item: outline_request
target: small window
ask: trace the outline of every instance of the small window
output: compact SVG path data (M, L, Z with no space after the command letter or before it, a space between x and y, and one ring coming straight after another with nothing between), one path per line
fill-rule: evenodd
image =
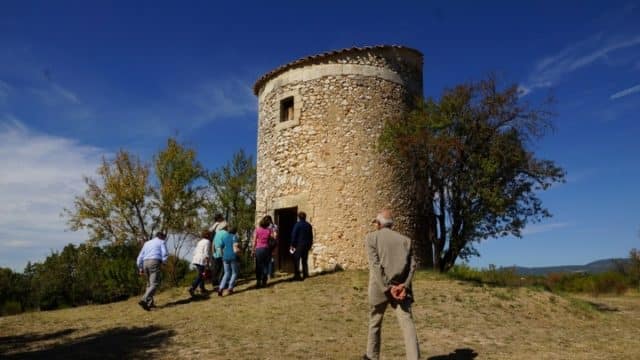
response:
M280 122L283 122L290 121L294 120L294 97L292 96L281 100L280 105Z

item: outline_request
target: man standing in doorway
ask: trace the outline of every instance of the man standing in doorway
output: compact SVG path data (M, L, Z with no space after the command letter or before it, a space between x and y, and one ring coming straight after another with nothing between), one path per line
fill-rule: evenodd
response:
M154 301L153 297L161 281L161 265L167 261L168 257L168 252L166 246L166 235L159 231L154 238L145 242L137 258L137 266L141 275L146 275L148 285L142 298L138 304L147 311L154 306Z
M298 214L298 222L293 226L290 249L292 251L294 259L294 276L292 280L297 281L301 281L308 277L309 277L308 268L308 253L312 246L313 242L313 232L312 225L306 221L306 213L301 210ZM300 274L300 265L302 265L302 277Z
M411 312L411 305L413 301L413 295L411 289L411 283L416 267L416 263L412 248L412 243L411 239L391 229L393 222L391 211L386 209L380 211L375 220L377 230L366 235L366 249L368 256L370 277L368 293L369 301L369 323L367 351L362 359L378 360L380 353L381 328L384 312L389 304L394 310L403 333L406 352L406 359L419 359L419 349L416 331Z

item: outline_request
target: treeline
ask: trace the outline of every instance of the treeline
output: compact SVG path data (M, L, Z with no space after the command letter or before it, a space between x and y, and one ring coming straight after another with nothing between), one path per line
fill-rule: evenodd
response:
M211 171L205 169L197 158L196 151L170 137L163 148L148 163L126 150L120 150L111 158L104 158L94 177L84 176L86 187L84 193L75 197L72 207L63 210L69 229L74 231L83 230L89 235L87 241L79 245L68 244L60 253L55 251L41 263L29 263L22 274L6 268L0 268L0 314L4 315L33 310L47 310L96 303L106 303L125 299L140 293L144 287L143 280L137 273L135 260L143 243L160 230L168 235L169 260L163 268L163 286L178 286L183 284L190 271L190 263L183 259L198 241L201 230L210 226L216 213L222 213L228 221L237 227L242 241L246 245L255 220L255 189L256 171L253 159L241 150L233 154L232 158L219 168Z
M447 274L455 279L475 282L494 286L513 287L525 286L541 288L553 292L563 292L586 293L596 296L603 294L622 294L631 289L640 290L640 251L632 248L628 261L618 261L611 270L597 274L569 272L557 273L552 273L545 275L521 275L511 268L498 268L491 266L487 269L477 270L464 265L457 265Z
M139 250L138 246L134 244L95 246L84 244L77 245L69 244L60 252L54 252L41 263L28 263L23 272L18 273L6 268L0 268L0 300L0 314L5 315L16 314L25 311L58 309L96 303L102 304L126 299L139 293L144 286L143 278L136 273L134 262ZM170 270L183 280L189 271L189 262L180 259L178 269L164 268L166 278Z

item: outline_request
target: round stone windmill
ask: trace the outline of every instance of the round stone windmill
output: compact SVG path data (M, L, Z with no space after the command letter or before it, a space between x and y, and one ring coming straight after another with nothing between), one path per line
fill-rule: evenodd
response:
M281 244L277 257L278 267L286 272L291 266L287 244L298 211L305 211L309 222L314 226L314 245L309 257L309 268L316 271L336 268L362 268L368 265L363 241L365 234L372 229L371 221L380 209L387 206L395 212L396 228L410 236L414 235L416 227L407 193L410 188L403 186L399 171L378 150L377 141L386 121L401 118L416 98L422 97L422 76L423 56L418 50L400 46L371 46L350 48L302 58L277 68L261 77L254 85L254 91L259 100L256 212L258 219L269 213L280 226Z

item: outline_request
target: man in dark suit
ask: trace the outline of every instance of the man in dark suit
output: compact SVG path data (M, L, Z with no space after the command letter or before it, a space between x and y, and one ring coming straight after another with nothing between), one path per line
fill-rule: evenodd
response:
M388 305L393 308L403 333L407 359L418 359L420 355L416 331L411 312L411 306L413 299L411 288L411 283L416 267L416 263L412 248L412 243L411 239L391 229L393 222L391 211L385 209L380 212L375 219L377 230L370 233L366 236L366 250L368 255L370 276L369 281L368 295L370 307L367 352L363 358L373 360L379 359L381 326L384 313Z
M298 222L293 226L290 249L293 253L294 261L294 267L295 267L293 280L297 281L301 281L309 276L308 269L308 253L312 246L313 242L313 230L311 225L306 220L306 213L301 210L298 214ZM300 274L300 265L302 265L302 277Z

